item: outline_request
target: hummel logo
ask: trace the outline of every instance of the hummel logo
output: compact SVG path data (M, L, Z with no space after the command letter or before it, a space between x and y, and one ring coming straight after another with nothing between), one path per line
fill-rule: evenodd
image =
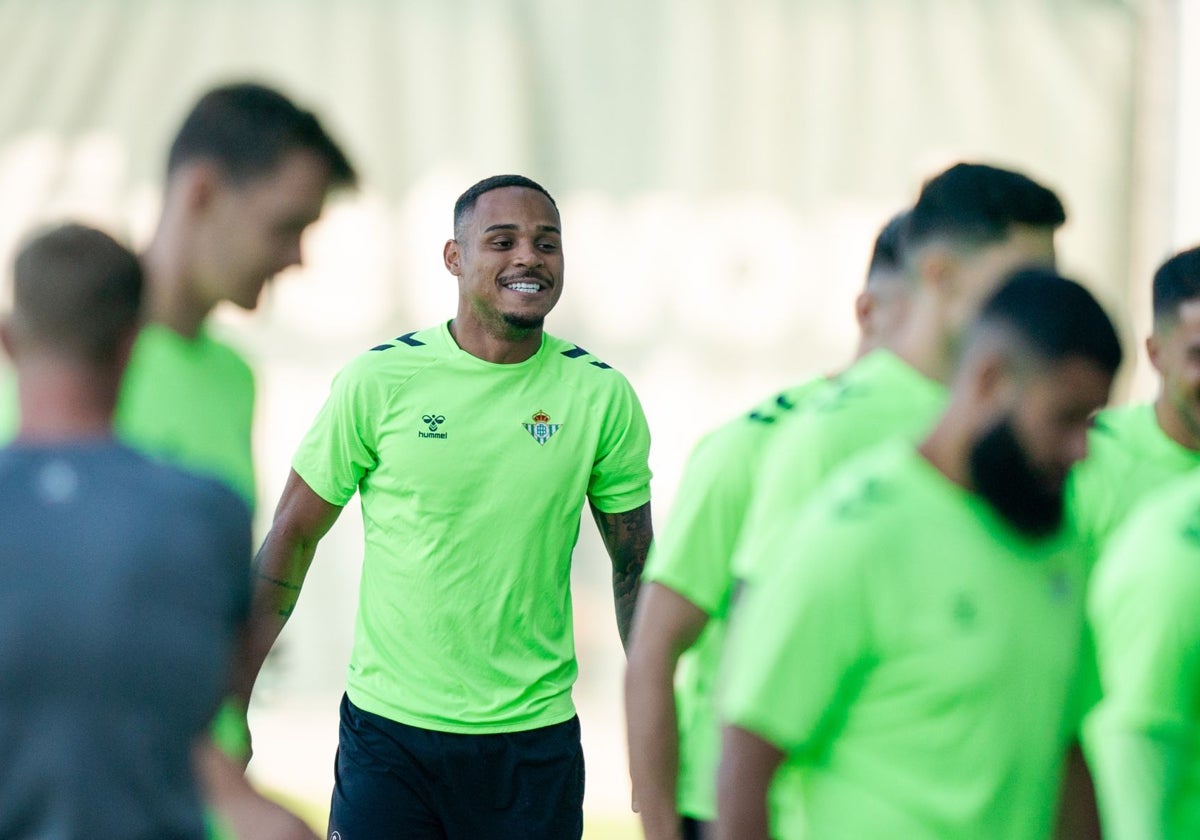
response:
M429 430L428 432L422 431L418 433L420 438L432 438L445 439L448 437L447 433L437 431L440 425L444 423L446 419L444 415L436 414L425 414L421 418Z

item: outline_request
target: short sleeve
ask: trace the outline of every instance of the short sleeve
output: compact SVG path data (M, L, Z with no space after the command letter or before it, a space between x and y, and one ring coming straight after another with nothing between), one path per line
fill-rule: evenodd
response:
M776 559L748 584L745 594L734 607L725 665L722 710L726 722L752 732L786 752L808 751L824 743L846 705L847 698L871 662L871 621L864 561L870 552L860 535L839 526L821 506L809 509L798 521L778 527L761 543Z
M614 370L610 372L620 378L618 384L604 409L604 419L597 452L589 480L588 497L597 509L605 513L619 513L635 509L649 501L651 472L648 465L650 433L644 413L632 386Z
M335 377L329 395L293 458L293 468L318 496L335 505L345 505L353 496L362 478L378 465L376 421L385 415L385 399L381 387L366 378L362 363L352 363Z
M754 438L760 438L764 430L753 425L750 420L740 419L710 434L696 447L685 468L676 500L664 528L656 537L643 579L666 585L711 616L723 615L727 607L732 580L731 558L739 536L747 505L755 462Z

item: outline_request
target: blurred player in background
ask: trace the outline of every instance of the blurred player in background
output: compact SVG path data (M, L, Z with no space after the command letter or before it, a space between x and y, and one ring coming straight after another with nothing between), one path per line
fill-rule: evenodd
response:
M672 627L664 633L669 643L658 648L657 671L649 675L658 692L646 691L646 715L662 721L663 664L686 640L698 613L729 609L736 579L751 577L758 552L753 541L777 522L791 520L813 490L845 457L891 436L904 436L914 441L931 427L945 401L944 381L949 374L961 332L982 301L1012 269L1026 265L1054 265L1054 233L1066 218L1062 204L1052 191L1021 174L984 165L960 163L934 177L923 186L906 225L902 255L907 288L904 314L880 346L805 401L803 409L792 413L765 443L738 535L738 546L725 576L689 576L688 556L672 554L680 566L669 578L683 597L670 599ZM790 768L784 768L777 783L779 808L772 811L773 828L780 837L796 836L792 824L798 817L786 811L795 798L781 791L794 784ZM659 751L648 774L659 791L669 788L669 758ZM708 657L709 673L693 679L703 690L714 691L716 655ZM655 560L654 580L667 581L669 572ZM630 707L631 734L639 725L637 711ZM700 781L715 797L715 778ZM644 744L633 744L633 755L643 754ZM654 587L654 597L666 596L665 588Z
M1153 402L1108 409L1096 417L1088 458L1074 470L1069 484L1071 505L1081 527L1099 552L1122 520L1146 494L1200 465L1200 247L1171 256L1156 272L1153 281L1153 331L1145 341L1149 357L1160 378L1159 394Z
M255 391L252 372L237 350L210 334L207 317L225 300L247 311L256 308L265 285L282 270L301 263L301 235L319 217L331 189L354 186L357 177L346 156L313 114L270 87L244 82L212 88L197 101L178 130L169 150L161 214L153 238L142 255L147 281L143 329L136 343L115 419L118 435L141 451L226 482L254 509L255 491L252 438ZM242 765L250 758L245 709L232 701L221 708L213 732L221 751ZM223 788L215 805L225 812ZM226 816L236 830L237 812ZM241 795L228 797L235 805Z
M312 840L299 821L239 785L240 769L212 762L206 728L229 682L230 663L249 603L250 515L243 501L221 483L150 461L113 439L112 419L121 379L137 335L143 275L136 257L103 233L79 225L65 225L33 238L16 258L13 311L0 332L16 373L19 396L17 439L0 452L0 732L0 837L78 840L197 838L204 836L204 820L193 769L193 758L210 787L239 786L236 804L248 837Z
M1100 679L1089 700L1103 699L1085 723L1085 742L1094 771L1106 838L1185 838L1200 834L1200 670L1200 640L1195 617L1200 614L1198 525L1194 470L1200 462L1200 247L1171 256L1156 272L1153 283L1153 331L1145 345L1161 380L1156 401L1102 412L1095 421L1089 457L1072 473L1073 507L1100 560L1089 596L1089 617L1098 652Z
M618 630L625 641L651 536L647 425L635 393L623 376L585 350L544 332L544 322L563 291L562 220L547 190L524 176L487 178L467 190L454 205L454 237L444 245L444 264L458 282L458 312L450 322L399 336L357 357L336 377L328 400L299 448L269 534L260 552L254 614L257 643L247 670L256 670L293 609L319 541L354 494L360 493L366 540L359 610L341 721L330 822L331 835L372 840L579 838L582 832L583 757L571 691L576 675L569 582L571 558L584 500L588 501L612 561Z
M1194 472L1150 493L1107 542L1090 582L1088 615L1098 651L1102 699L1084 722L1085 745L1093 771L1105 838L1112 840L1186 840L1200 835L1200 475Z
M721 703L726 719L719 787L719 838L751 840L768 837L766 796L769 780L786 755L797 768L795 837L1003 838L1041 840L1054 831L1063 761L1075 732L1085 577L1085 545L1064 521L1064 486L1070 466L1085 455L1090 415L1106 402L1122 354L1114 327L1084 287L1044 270L1019 271L988 301L968 335L945 412L919 448L899 440L870 451L839 468L797 518L781 519L755 545L772 559L762 562L732 620Z
M647 840L697 839L703 824L716 818L715 783L720 734L712 687L723 640L726 603L709 600L730 591L732 558L764 442L781 420L829 380L817 376L772 398L706 436L697 447L686 467L668 526L657 538L648 564L636 618L626 682L630 761L636 801ZM909 217L905 210L887 223L875 241L864 288L856 300L855 310L861 336L856 359L887 341L902 320L909 295L901 258L902 236Z

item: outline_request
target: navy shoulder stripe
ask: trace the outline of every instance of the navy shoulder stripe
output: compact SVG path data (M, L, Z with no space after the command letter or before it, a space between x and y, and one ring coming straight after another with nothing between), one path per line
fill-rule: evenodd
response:
M392 341L402 343L411 347L416 347L425 346L425 342L423 342L414 338L415 332L411 332L397 337ZM381 351L391 349L397 346L395 343L385 343L370 348L371 351Z
M562 351L562 355L568 358L572 358L573 359L588 354L588 351L577 345L570 350Z

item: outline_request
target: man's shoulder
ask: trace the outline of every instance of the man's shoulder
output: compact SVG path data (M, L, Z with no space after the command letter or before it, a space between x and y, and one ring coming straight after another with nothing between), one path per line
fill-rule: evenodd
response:
M565 370L588 376L607 377L618 377L622 376L615 368L579 344L544 332L543 344L540 351L548 361L553 361Z
M1098 413L1093 419L1089 437L1089 444L1093 450L1106 456L1121 453L1128 454L1134 449L1146 448L1151 441L1163 434L1158 426L1152 403L1136 403L1130 405L1108 408Z
M443 359L441 326L434 326L419 330L404 332L392 338L375 344L353 356L341 369L339 377L345 379L355 379L370 378L385 374L392 378L419 370Z

